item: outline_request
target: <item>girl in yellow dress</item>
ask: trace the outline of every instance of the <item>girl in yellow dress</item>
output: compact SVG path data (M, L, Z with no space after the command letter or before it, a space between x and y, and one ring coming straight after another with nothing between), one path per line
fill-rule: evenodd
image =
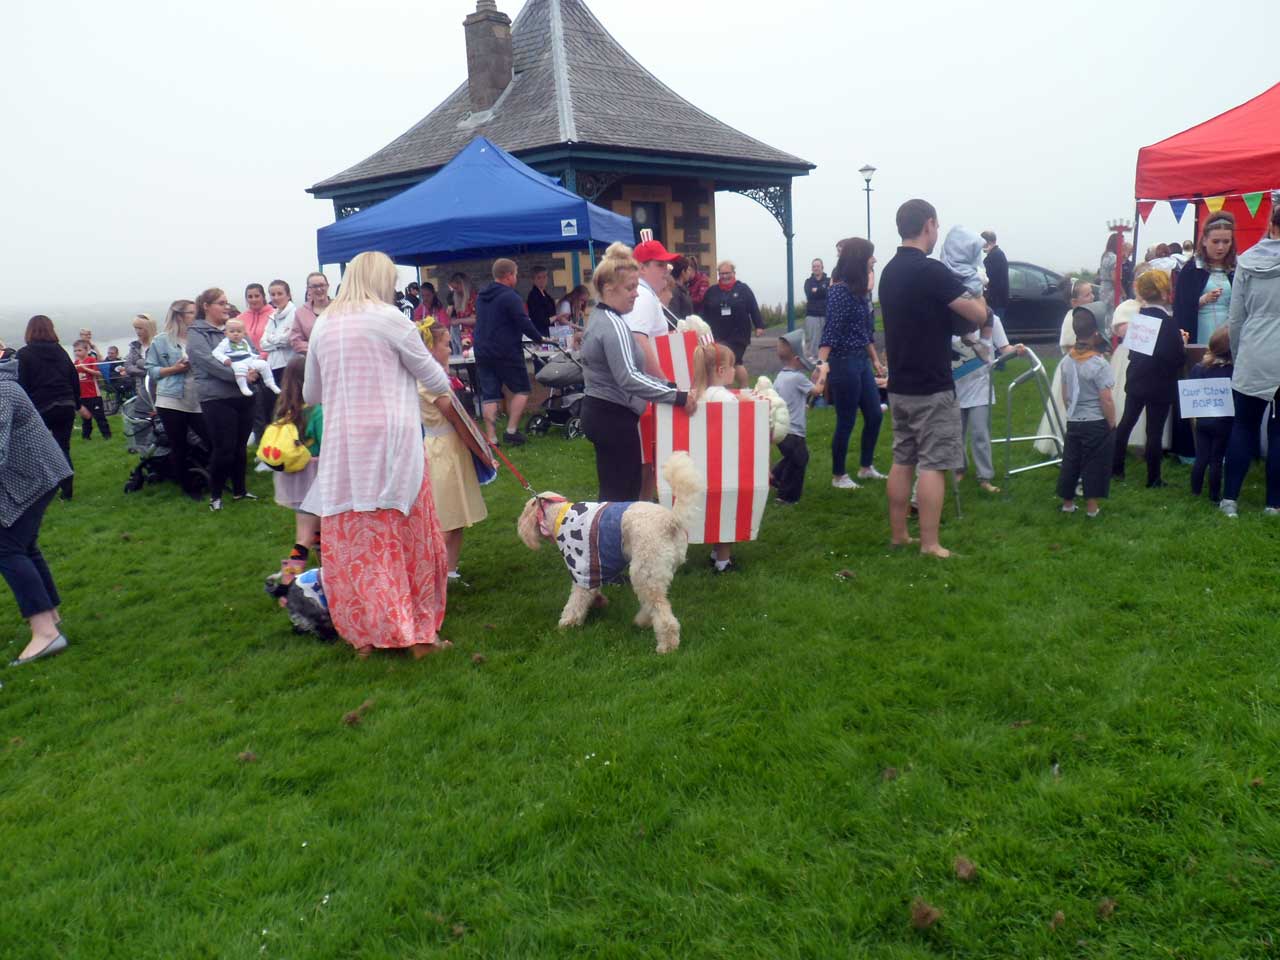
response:
M479 457L483 463L493 465L492 457L476 440L475 431L468 428L461 411L450 394L433 394L419 384L420 409L424 433L424 445L436 510L444 537L449 568L448 577L450 585L463 585L457 569L465 529L487 518L487 511L472 455ZM427 328L422 331L424 340L438 362L448 372L451 347L448 329Z

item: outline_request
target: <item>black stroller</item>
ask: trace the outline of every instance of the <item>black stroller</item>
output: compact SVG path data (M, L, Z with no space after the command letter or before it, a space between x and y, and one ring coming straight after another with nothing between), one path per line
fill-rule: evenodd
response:
M530 418L527 428L531 434L540 435L547 433L552 426L561 427L565 439L572 440L583 435L581 416L582 403L585 396L585 379L582 365L562 348L557 348L556 352L547 360L530 353L530 357L543 364L535 374L535 379L550 390L550 395L543 409Z
M136 395L126 400L121 409L128 451L139 454L139 461L130 474L124 486L125 494L136 492L148 484L171 480L177 483L193 498L198 498L208 486L209 478L207 467L210 451L204 440L193 430L189 430L187 452L181 476L173 476L169 461L170 449L162 422L152 406L141 396Z

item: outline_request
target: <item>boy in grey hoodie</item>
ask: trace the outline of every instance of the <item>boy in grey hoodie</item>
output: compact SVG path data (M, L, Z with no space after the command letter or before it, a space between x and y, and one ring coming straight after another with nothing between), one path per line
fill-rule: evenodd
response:
M1280 207L1274 194L1268 235L1239 257L1234 279L1228 324L1232 357L1235 361L1232 382L1235 417L1227 452L1224 489L1220 508L1227 517L1237 517L1237 499L1252 460L1256 441L1267 404L1280 398ZM1280 515L1280 417L1268 417L1265 514Z

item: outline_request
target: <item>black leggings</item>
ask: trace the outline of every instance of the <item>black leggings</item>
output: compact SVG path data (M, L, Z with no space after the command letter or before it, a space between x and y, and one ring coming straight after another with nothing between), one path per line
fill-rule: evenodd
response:
M1144 409L1146 413L1146 433L1144 455L1146 464L1148 485L1159 483L1161 479L1161 463L1163 455L1163 438L1164 426L1172 406L1171 402L1165 402L1141 400L1130 395L1126 397L1124 413L1117 429L1113 465L1113 475L1123 478L1126 450L1130 435Z
M1195 461L1191 476L1191 493L1197 497L1202 493L1206 470L1208 474L1210 498L1213 502L1219 502L1221 495L1224 462L1233 426L1233 418L1201 418L1196 421L1195 432Z
M210 468L210 500L220 499L226 484L230 481L233 496L241 496L246 492L245 479L248 437L251 430L255 397L236 396L238 397L202 400L201 405L211 447Z
M585 434L595 448L596 464L599 487L598 501L631 502L639 500L642 480L641 465L641 444L638 426L640 417L628 407L588 396L583 400L582 423Z
M194 430L208 446L210 440L202 414L160 407L156 411L163 425L170 450L168 465L170 479L177 483L188 493L194 493L194 485L187 475L185 466L187 457L189 430Z
M42 419L65 456L68 466L73 468L70 451L70 440L77 414L76 406L67 404L50 407L41 412ZM61 494L64 499L71 499L73 492L73 477L69 477L59 483Z
M256 439L260 441L266 426L274 421L274 410L278 395L269 389L259 380L251 385L255 402L252 427L252 431ZM278 387L283 384L284 367L272 369L272 373Z

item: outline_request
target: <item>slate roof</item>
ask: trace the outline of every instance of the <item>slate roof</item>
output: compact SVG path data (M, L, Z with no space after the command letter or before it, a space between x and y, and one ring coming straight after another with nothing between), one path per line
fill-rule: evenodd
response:
M581 0L528 0L512 27L515 79L494 107L491 119L479 124L467 124L471 104L465 82L419 123L384 148L354 166L309 188L314 192L420 172L425 173L444 165L477 135L483 135L511 153L570 144L754 164L811 169L815 165L763 143L727 125L689 103L653 76L610 35Z

